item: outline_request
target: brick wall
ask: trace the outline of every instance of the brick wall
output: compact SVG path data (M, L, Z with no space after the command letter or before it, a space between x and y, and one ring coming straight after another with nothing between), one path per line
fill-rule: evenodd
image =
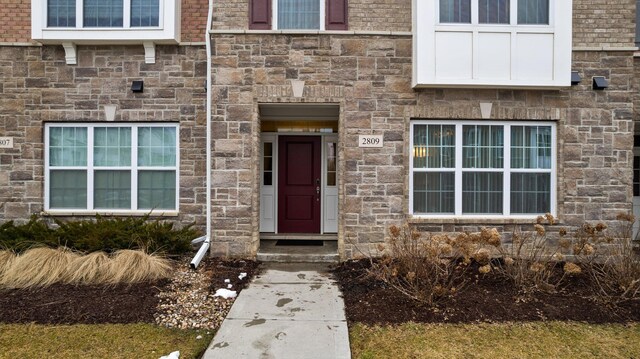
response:
M574 46L582 47L589 46L607 46L611 47L634 46L635 38L635 0L574 0L573 24L574 28ZM351 0L349 6L349 26L351 30L384 31L411 31L411 0ZM0 0L0 42L30 42L30 2L18 0ZM182 0L182 42L202 42L206 21L208 4L208 0ZM214 2L214 29L248 29L248 0L224 0Z
M411 0L350 0L349 5L349 30L375 31L411 31L412 25Z
M349 30L372 31L411 31L411 0L377 0L373 1L361 0L350 0L349 5ZM224 0L214 2L214 17L213 28L217 30L244 30L248 29L248 0Z
M207 22L208 0L182 0L181 9L182 14L181 23L181 42L205 42L205 31Z
M31 37L31 15L30 17L31 2L24 0L0 0L0 43L29 42Z
M58 122L104 121L103 104L117 104L116 121L180 121L180 216L172 219L184 224L195 222L200 226L205 224L205 121L206 117L204 81L206 77L206 55L202 47L157 46L157 64L145 64L142 46L78 47L78 66L65 65L63 48L59 46L0 48L0 135L14 138L14 149L0 149L0 221L11 219L26 220L32 214L42 212L44 192L43 135L45 122ZM144 80L144 92L133 94L130 89L132 80Z
M593 47L597 46L612 47L622 47L635 46L635 0L573 0L573 47Z
M227 30L231 29L235 30L242 29L248 29L248 0L225 0L223 1L214 1L214 12L212 28L216 30Z

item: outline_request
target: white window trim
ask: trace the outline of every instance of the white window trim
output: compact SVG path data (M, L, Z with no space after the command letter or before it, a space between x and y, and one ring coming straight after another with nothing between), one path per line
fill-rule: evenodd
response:
M409 169L409 214L415 218L442 219L476 219L481 220L490 219L524 219L531 220L545 213L533 214L510 214L510 173L551 173L550 213L557 217L557 126L555 122L539 121L477 121L463 120L459 121L445 120L412 120L410 124ZM477 172L498 172L503 173L503 215L479 214L462 214L462 175L463 171L462 164L462 144L463 139L461 130L463 125L485 125L504 126L504 169L477 169ZM414 125L456 125L455 168L449 172L455 172L455 214L414 214L413 197L413 172L443 172L443 168L422 168L413 170ZM551 126L551 169L511 169L511 126Z
M45 185L44 192L44 207L47 214L57 215L80 214L142 215L146 214L157 215L176 215L179 211L180 185L180 170L179 166L180 160L180 129L178 123L142 123L49 123L45 124L44 142L45 146L44 156L45 166L44 181ZM176 166L151 167L147 166L137 166L138 148L138 131L139 127L167 127L176 129ZM93 131L97 127L122 127L131 128L131 165L119 167L109 166L101 166L97 167L93 165L94 141ZM66 127L87 128L87 164L83 166L50 166L49 157L49 135L51 127ZM137 209L138 185L138 174L139 170L175 171L176 177L175 209ZM131 209L94 209L94 172L96 170L131 170ZM87 171L87 208L50 208L50 172L52 170L82 170Z
M325 0L316 0L320 2L319 12L320 18L319 29L280 29L278 26L278 4L279 0L272 0L272 29L275 31L282 30L280 31L310 32L325 31L326 25L325 27L326 15L326 7Z
M76 26L67 28L61 27L48 27L47 20L47 0L31 0L32 30L32 39L47 44L59 44L63 42L78 44L124 44L139 43L146 41L161 44L177 44L180 40L181 4L180 0L159 0L159 27L130 27L130 6L131 0L123 0L123 27L97 27L83 28L83 0L76 0Z

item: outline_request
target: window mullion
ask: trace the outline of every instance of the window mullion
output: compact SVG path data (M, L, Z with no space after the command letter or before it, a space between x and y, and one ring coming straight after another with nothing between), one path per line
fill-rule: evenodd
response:
M326 29L325 24L326 26L326 2L323 0L317 0L320 2L319 9L319 29L320 31L324 31Z
M471 3L471 24L475 26L478 25L479 21L478 20L479 13L478 4L478 0L472 0Z
M518 0L509 0L510 2L509 7L510 5L510 25L517 25L517 20L518 14L517 9L518 11Z
M87 209L92 211L94 208L94 126L88 126L87 129L87 169L86 167L87 173Z
M462 124L456 124L455 155L455 187L454 191L455 195L455 215L458 216L462 215L462 185L463 145L463 141Z
M84 0L76 0L76 28L83 28L84 24L83 23L83 4Z
M510 209L510 204L511 192L510 188L511 180L511 125L505 125L503 132L504 136L503 157L504 158L503 165L504 169L503 182L503 214L507 216L511 214Z
M123 0L123 28L130 28L131 10L131 0Z
M138 156L138 126L132 126L131 135L132 136L131 143L131 210L138 210L138 161L137 163Z

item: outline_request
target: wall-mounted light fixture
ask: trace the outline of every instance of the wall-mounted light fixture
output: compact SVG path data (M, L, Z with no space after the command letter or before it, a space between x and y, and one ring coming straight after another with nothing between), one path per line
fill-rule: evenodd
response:
M139 81L133 81L132 84L131 88L132 92L136 93L140 93L143 92L144 86L144 82L141 80L137 80Z
M608 82L604 76L594 76L593 78L593 82L592 86L593 90L603 90L609 87Z
M571 84L572 86L577 85L581 82L582 78L579 73L578 71L572 71L571 74Z

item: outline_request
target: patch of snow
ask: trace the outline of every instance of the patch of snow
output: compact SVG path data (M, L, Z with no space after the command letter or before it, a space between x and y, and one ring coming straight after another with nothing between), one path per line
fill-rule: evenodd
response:
M201 335L199 335L195 338L198 340L202 339L204 337Z
M225 279L224 282L226 283L230 283L230 279Z
M241 280L244 279L247 275L247 273L243 272L237 277Z
M179 351L175 351L169 354L170 355L160 357L160 359L179 359L180 357L180 353Z
M235 298L237 296L237 292L226 289L218 289L214 295L214 297L221 297L225 299Z
M228 284L227 287L229 289L230 289L234 286L232 284Z

